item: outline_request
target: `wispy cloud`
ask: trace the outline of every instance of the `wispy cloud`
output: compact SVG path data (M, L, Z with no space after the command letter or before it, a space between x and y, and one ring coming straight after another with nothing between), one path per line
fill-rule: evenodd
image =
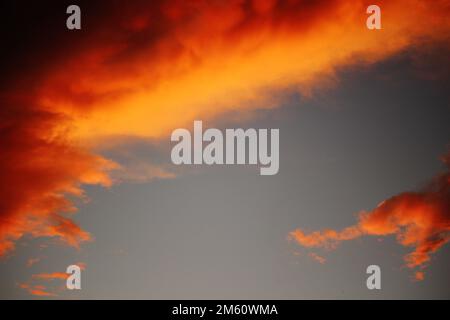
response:
M326 262L326 258L325 258L321 256L316 253L312 252L311 251L308 255L317 262L321 264L324 264Z
M52 290L45 286L40 283L44 282L63 281L67 279L70 275L64 272L58 272L42 273L38 273L32 275L30 280L24 283L18 284L18 287L27 291L30 295L44 297L48 297L57 296L57 291L61 291L63 287L58 285L59 290ZM80 267L81 270L86 270L86 263L82 262L79 262L75 264Z
M47 291L46 287L42 285L32 285L24 283L17 285L22 289L27 290L30 295L41 297L49 297L54 296L56 295L52 293Z

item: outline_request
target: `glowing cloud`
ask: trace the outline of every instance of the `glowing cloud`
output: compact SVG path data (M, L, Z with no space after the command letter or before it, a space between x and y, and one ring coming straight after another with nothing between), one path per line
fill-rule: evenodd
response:
M299 229L290 233L289 238L295 241L300 245L309 248L324 248L333 249L343 241L347 241L367 235L380 236L395 235L398 243L406 247L413 247L413 251L405 256L404 260L408 268L423 267L430 261L430 256L450 240L450 153L443 160L447 166L447 171L435 177L426 188L417 192L404 192L380 203L372 212L361 212L357 224L340 231L330 230L316 231L308 234ZM415 280L424 280L424 271L415 272Z
M324 77L333 77L336 67L377 62L421 41L439 41L448 36L450 27L448 1L402 0L378 1L383 13L383 31L370 31L365 28L367 1L342 0L300 1L189 1L176 0L172 1L134 1L123 8L112 2L90 26L82 39L68 50L50 52L38 46L32 52L39 60L32 70L18 70L12 79L0 92L0 142L2 149L0 160L0 191L3 197L0 207L0 257L12 250L16 241L25 235L55 237L74 247L92 238L68 217L76 209L67 196L83 197L82 184L110 186L112 182L107 172L119 166L94 153L88 148L116 135L162 138L175 127L185 126L197 118L212 118L231 110L242 111L276 107L278 100L273 93L291 89L307 92L315 86L320 86ZM422 247L411 260L427 259L421 252L429 252L441 243L427 244L433 247ZM147 176L167 175L166 171L153 173L154 169L143 165ZM336 239L350 237L355 230L349 230L344 234L335 234Z
M73 135L84 140L90 140L104 136L129 134L150 137L159 137L180 126L185 126L196 118L210 118L231 110L250 110L275 107L278 103L272 92L294 88L307 93L313 86L320 86L324 77L332 78L336 68L354 64L372 63L392 55L409 46L420 43L420 39L441 40L448 36L450 23L448 19L449 9L445 1L430 2L415 0L380 1L383 12L383 30L373 31L366 29L365 22L367 17L365 1L334 0L330 1L239 1L216 2L202 1L172 1L147 9L145 4L139 4L120 16L113 15L112 20L118 28L100 28L85 45L82 51L73 53L67 60L46 75L39 89L39 102L45 109L60 112L75 119Z

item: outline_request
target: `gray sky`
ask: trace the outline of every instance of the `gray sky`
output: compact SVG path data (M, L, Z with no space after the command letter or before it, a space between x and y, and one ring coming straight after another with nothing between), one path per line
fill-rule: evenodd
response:
M445 153L450 137L449 88L441 80L426 80L411 62L411 55L406 55L362 70L340 70L338 82L334 88L317 90L311 98L304 98L295 93L289 94L282 107L272 110L256 111L257 116L245 121L204 121L204 126L223 128L280 128L280 172L274 176L259 176L259 169L253 166L206 166L183 168L176 178L149 181L145 183L124 183L111 188L89 187L86 192L92 201L80 204L75 220L95 237L93 242L84 244L79 251L59 245L40 248L41 244L56 243L45 239L22 239L12 255L0 262L1 298L30 298L27 292L18 288L17 284L40 272L64 271L68 264L83 262L88 266L82 274L82 290L77 292L57 291L65 283L58 279L44 284L58 292L58 298L208 299L399 298L450 298L448 267L450 260L449 246L445 246L431 257L424 282L412 282L413 272L404 266L403 255L413 249L400 246L393 237L364 237L340 244L336 250L308 250L286 240L288 233L296 228L312 231L327 228L340 229L355 223L357 213L362 210L371 210L381 201L401 192L417 189L442 168L438 157ZM157 146L149 141L136 141L129 151L139 157L165 164L172 170L180 170L170 166L170 142L168 138ZM367 291L365 268L371 264L380 265L382 272L382 291ZM326 264L319 264L308 256L308 252L316 252L327 259ZM31 256L42 260L29 268L24 267ZM108 155L116 160L121 157L113 152Z

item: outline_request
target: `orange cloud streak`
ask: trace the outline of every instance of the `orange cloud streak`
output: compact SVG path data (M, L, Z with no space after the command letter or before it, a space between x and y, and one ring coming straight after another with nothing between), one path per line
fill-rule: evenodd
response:
M27 284L19 284L18 286L22 289L26 290L32 295L42 297L47 297L54 296L56 295L47 291L46 292L46 287L41 285L34 285L34 286Z
M34 284L31 283L38 281L66 280L70 275L66 273L62 272L54 272L52 273L45 273L33 274L30 281L28 283L24 283L18 284L19 287L29 292L29 294L37 296L56 296L56 294L51 292L44 287L46 286ZM75 263L80 267L81 270L86 270L86 263L82 262Z
M66 195L83 197L82 184L109 186L112 182L107 173L118 166L90 152L88 148L106 136L127 135L160 138L176 127L183 126L197 118L211 118L231 110L250 110L275 107L278 101L271 93L293 88L306 92L326 77L332 78L336 68L354 64L373 63L423 41L439 41L450 35L449 1L402 0L378 1L383 11L383 31L368 31L365 26L367 2L362 0L280 1L190 1L175 0L159 2L136 1L124 8L113 5L104 9L104 15L89 27L80 43L63 52L60 57L32 70L16 75L17 80L1 91L0 141L2 148L0 159L0 191L3 198L0 207L0 257L12 250L16 241L25 235L55 237L74 247L92 238L67 216L76 209ZM335 234L337 238L350 236L356 230L348 230L349 234ZM32 84L19 80L33 78Z
M31 277L34 279L38 279L49 280L60 279L64 280L68 278L69 274L61 272L56 272L52 273L48 273L36 274Z
M435 177L424 190L417 192L404 192L380 203L372 212L362 212L359 216L358 223L341 231L329 229L306 234L300 228L290 233L289 238L294 240L300 245L309 248L317 247L333 249L341 242L355 239L365 235L382 236L395 235L398 243L406 247L414 247L413 251L405 256L404 260L408 268L423 267L430 260L430 256L450 240L450 153L443 160L447 167L447 171ZM416 280L424 280L424 271L418 271L415 275Z

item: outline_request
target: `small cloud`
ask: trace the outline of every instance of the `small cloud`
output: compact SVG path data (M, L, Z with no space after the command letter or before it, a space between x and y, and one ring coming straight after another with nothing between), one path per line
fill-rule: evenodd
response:
M56 294L52 293L47 291L45 286L41 285L31 285L26 283L18 284L18 286L22 289L27 290L29 294L36 296L47 297L52 296L56 296Z
M311 258L318 262L318 263L323 264L326 262L326 259L323 257L313 252L312 252L308 254Z
M56 294L49 292L46 287L40 284L33 284L33 283L46 281L61 280L66 280L70 275L64 272L55 272L51 273L45 273L33 274L29 283L23 283L18 285L20 288L28 290L29 293L36 296L56 296ZM87 265L83 262L79 262L75 264L82 270L86 270Z
M424 272L420 271L419 271L415 273L414 278L416 281L420 281L424 280L425 274L424 276Z
M55 279L62 279L64 280L68 278L69 274L62 272L55 272L53 273L46 273L36 274L32 275L32 278L35 279L54 280Z

